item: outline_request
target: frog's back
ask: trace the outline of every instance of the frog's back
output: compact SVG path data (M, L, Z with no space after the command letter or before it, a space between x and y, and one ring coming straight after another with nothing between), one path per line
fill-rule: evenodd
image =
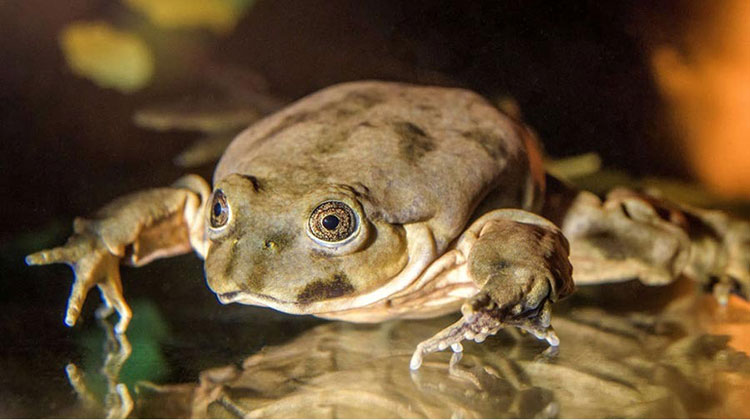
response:
M311 187L325 183L349 185L361 195L366 208L375 213L367 215L402 224L426 221L430 224L440 249L460 233L476 208L490 194L494 206L529 207L533 181L522 127L497 110L478 95L468 90L417 86L395 83L368 81L335 85L300 100L283 110L253 125L237 137L224 154L216 170L215 182L232 173L252 175L260 179L280 179L293 184L301 194Z

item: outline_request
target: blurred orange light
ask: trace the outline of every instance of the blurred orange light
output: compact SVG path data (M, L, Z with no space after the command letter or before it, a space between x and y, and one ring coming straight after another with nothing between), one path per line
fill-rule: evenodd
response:
M688 52L678 52L674 46L663 45L652 52L652 65L657 83L666 102L679 138L685 143L689 162L699 179L718 193L731 197L750 198L750 2L743 0L729 0L711 3L711 7L717 8L716 18L702 27L698 24L690 31L701 35L691 38Z

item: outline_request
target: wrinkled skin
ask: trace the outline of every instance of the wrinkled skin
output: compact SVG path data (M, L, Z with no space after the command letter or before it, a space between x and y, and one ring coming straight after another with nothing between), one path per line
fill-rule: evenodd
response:
M749 268L750 226L719 213L693 209L625 190L616 190L603 201L589 193L575 191L544 174L534 135L519 122L497 110L478 95L464 90L375 82L358 82L333 86L305 98L249 127L232 142L215 169L213 191L198 176L185 177L172 187L136 193L113 202L89 220L77 219L74 234L65 246L29 255L29 264L68 262L77 272L65 323L74 324L85 296L94 285L100 287L105 305L121 314L117 332L124 332L131 313L122 296L117 261L138 265L194 249L205 261L206 280L221 301L267 306L284 312L361 322L378 322L395 318L427 318L461 310L462 319L418 345L410 366L417 370L426 354L449 347L460 353L462 339L481 340L507 326L519 327L555 346L560 342L551 326L551 304L573 292L575 279L582 284L638 278L648 284L664 284L685 273L713 290L721 301L732 291L746 298L750 292Z

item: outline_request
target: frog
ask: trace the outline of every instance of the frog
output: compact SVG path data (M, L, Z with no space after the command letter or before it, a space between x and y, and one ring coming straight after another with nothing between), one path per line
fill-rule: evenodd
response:
M665 285L685 275L725 303L732 293L750 299L750 224L720 211L700 209L671 201L656 194L617 188L602 197L575 188L545 172L540 144L534 131L512 113L503 112L480 95L467 89L380 81L355 81L330 86L303 98L249 126L230 143L215 168L211 185L198 175L187 175L168 187L148 189L117 198L87 218L74 219L73 233L64 245L27 255L27 265L68 263L75 274L64 321L69 327L77 323L86 294L96 285L104 304L97 313L101 318L117 312L116 334L125 334L132 313L124 297L119 265L143 266L156 259L193 252L203 259L206 282L220 302L261 306L287 313L360 323L376 323L397 319L424 319L460 312L460 319L417 344L409 368L418 370L427 354L448 349L460 354L463 340L482 341L504 328L517 328L555 347L561 343L552 325L552 305L574 292L576 286L638 279L646 285Z

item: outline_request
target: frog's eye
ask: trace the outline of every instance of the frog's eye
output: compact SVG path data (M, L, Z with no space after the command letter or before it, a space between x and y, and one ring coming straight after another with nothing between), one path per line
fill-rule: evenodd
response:
M225 226L229 218L229 207L225 195L221 189L218 189L214 192L210 209L210 224L213 229L217 229Z
M357 231L358 223L355 213L349 205L339 201L326 201L317 206L312 212L308 223L310 232L313 236L321 241L329 243L338 243L347 240Z

